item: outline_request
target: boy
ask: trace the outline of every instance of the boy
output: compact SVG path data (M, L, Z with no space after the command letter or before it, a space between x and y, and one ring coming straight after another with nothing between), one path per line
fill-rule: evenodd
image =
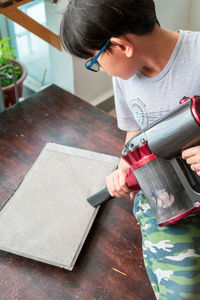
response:
M141 129L178 105L183 96L192 96L200 93L200 33L182 31L174 32L161 28L157 19L153 0L71 0L62 20L61 29L61 36L64 47L72 54L82 58L88 59L85 65L88 70L96 71L100 69L113 76L113 85L118 123L118 127L127 132L125 143ZM158 299L200 299L200 218L196 216L184 220L172 226L159 228L151 211L142 193L138 193L135 198L134 205L134 213L140 225L143 239L143 249L144 259L148 275L155 293ZM135 193L129 190L125 183L125 175L129 166L121 159L117 170L107 177L107 184L110 194L115 197L128 196L134 199ZM182 156L191 167L200 176L200 145L183 151Z

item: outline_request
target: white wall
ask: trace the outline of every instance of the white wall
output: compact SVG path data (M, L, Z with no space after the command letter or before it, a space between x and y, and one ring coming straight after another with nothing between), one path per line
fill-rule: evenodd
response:
M189 18L190 8L191 2L194 0L154 0L156 6L156 10L158 18L162 27L172 30L183 29L188 29Z
M105 100L113 95L112 80L110 76L103 72L99 72L95 74L91 72L86 70L84 66L85 60L81 60L75 57L73 57L64 50L61 52L53 47L49 46L50 62L52 78L53 82L59 86L75 94L85 100L95 105ZM56 5L52 5L52 0L45 0L45 8L48 28L54 32L54 33L59 34L59 30L60 24L64 10L69 1L70 0L59 0Z
M100 72L95 73L87 70L84 66L85 62L85 60L79 59L75 57L73 58L74 76L74 86L75 94L78 96L94 105L96 105L102 102L107 99L113 95L112 80L111 76L109 76L104 72L98 71Z
M200 1L198 0L190 0L190 7L189 24L188 29L195 31L200 31Z
M64 50L60 51L53 47L49 46L50 67L51 77L53 82L62 88L71 92L74 93L74 78L73 61L71 55ZM59 30L62 17L62 12L67 1L65 0L60 0L57 5L53 5L51 1L45 1L45 7L46 15L47 27L55 33L59 35Z
M54 83L63 88L75 94L85 100L95 105L103 101L113 95L112 84L111 76L110 78L106 73L100 72L94 74L86 70L84 66L84 61L72 56L64 50L60 52L55 48L49 45L49 51L51 72L51 76ZM48 28L54 32L54 33L59 34L59 28L63 13L68 2L68 0L59 0L57 4L53 6L52 1L46 0L45 3L45 8Z

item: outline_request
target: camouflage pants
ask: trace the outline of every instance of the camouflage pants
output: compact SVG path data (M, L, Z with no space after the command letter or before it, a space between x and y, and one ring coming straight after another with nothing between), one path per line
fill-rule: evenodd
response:
M161 300L180 300L187 299L196 300L200 299L200 216L189 217L173 225L162 227L158 227L157 223L147 202L142 193L138 193L135 198L133 211L141 227L143 250L143 255L146 268L151 284L157 298Z

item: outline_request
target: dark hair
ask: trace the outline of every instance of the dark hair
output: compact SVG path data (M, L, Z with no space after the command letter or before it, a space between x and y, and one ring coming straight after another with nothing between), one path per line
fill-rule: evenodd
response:
M159 24L156 15L154 0L71 0L65 12L61 23L60 34L63 47L73 55L83 58L88 58L92 55L92 50L98 50L112 37L116 37L128 33L133 33L137 35L143 35L151 33L156 23ZM110 44L106 50L111 50L112 44Z

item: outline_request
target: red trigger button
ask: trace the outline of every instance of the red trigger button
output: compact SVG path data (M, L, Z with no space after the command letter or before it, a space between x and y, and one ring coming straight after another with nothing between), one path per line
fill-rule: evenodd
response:
M183 104L184 103L190 99L189 97L183 97L179 102L179 104Z

